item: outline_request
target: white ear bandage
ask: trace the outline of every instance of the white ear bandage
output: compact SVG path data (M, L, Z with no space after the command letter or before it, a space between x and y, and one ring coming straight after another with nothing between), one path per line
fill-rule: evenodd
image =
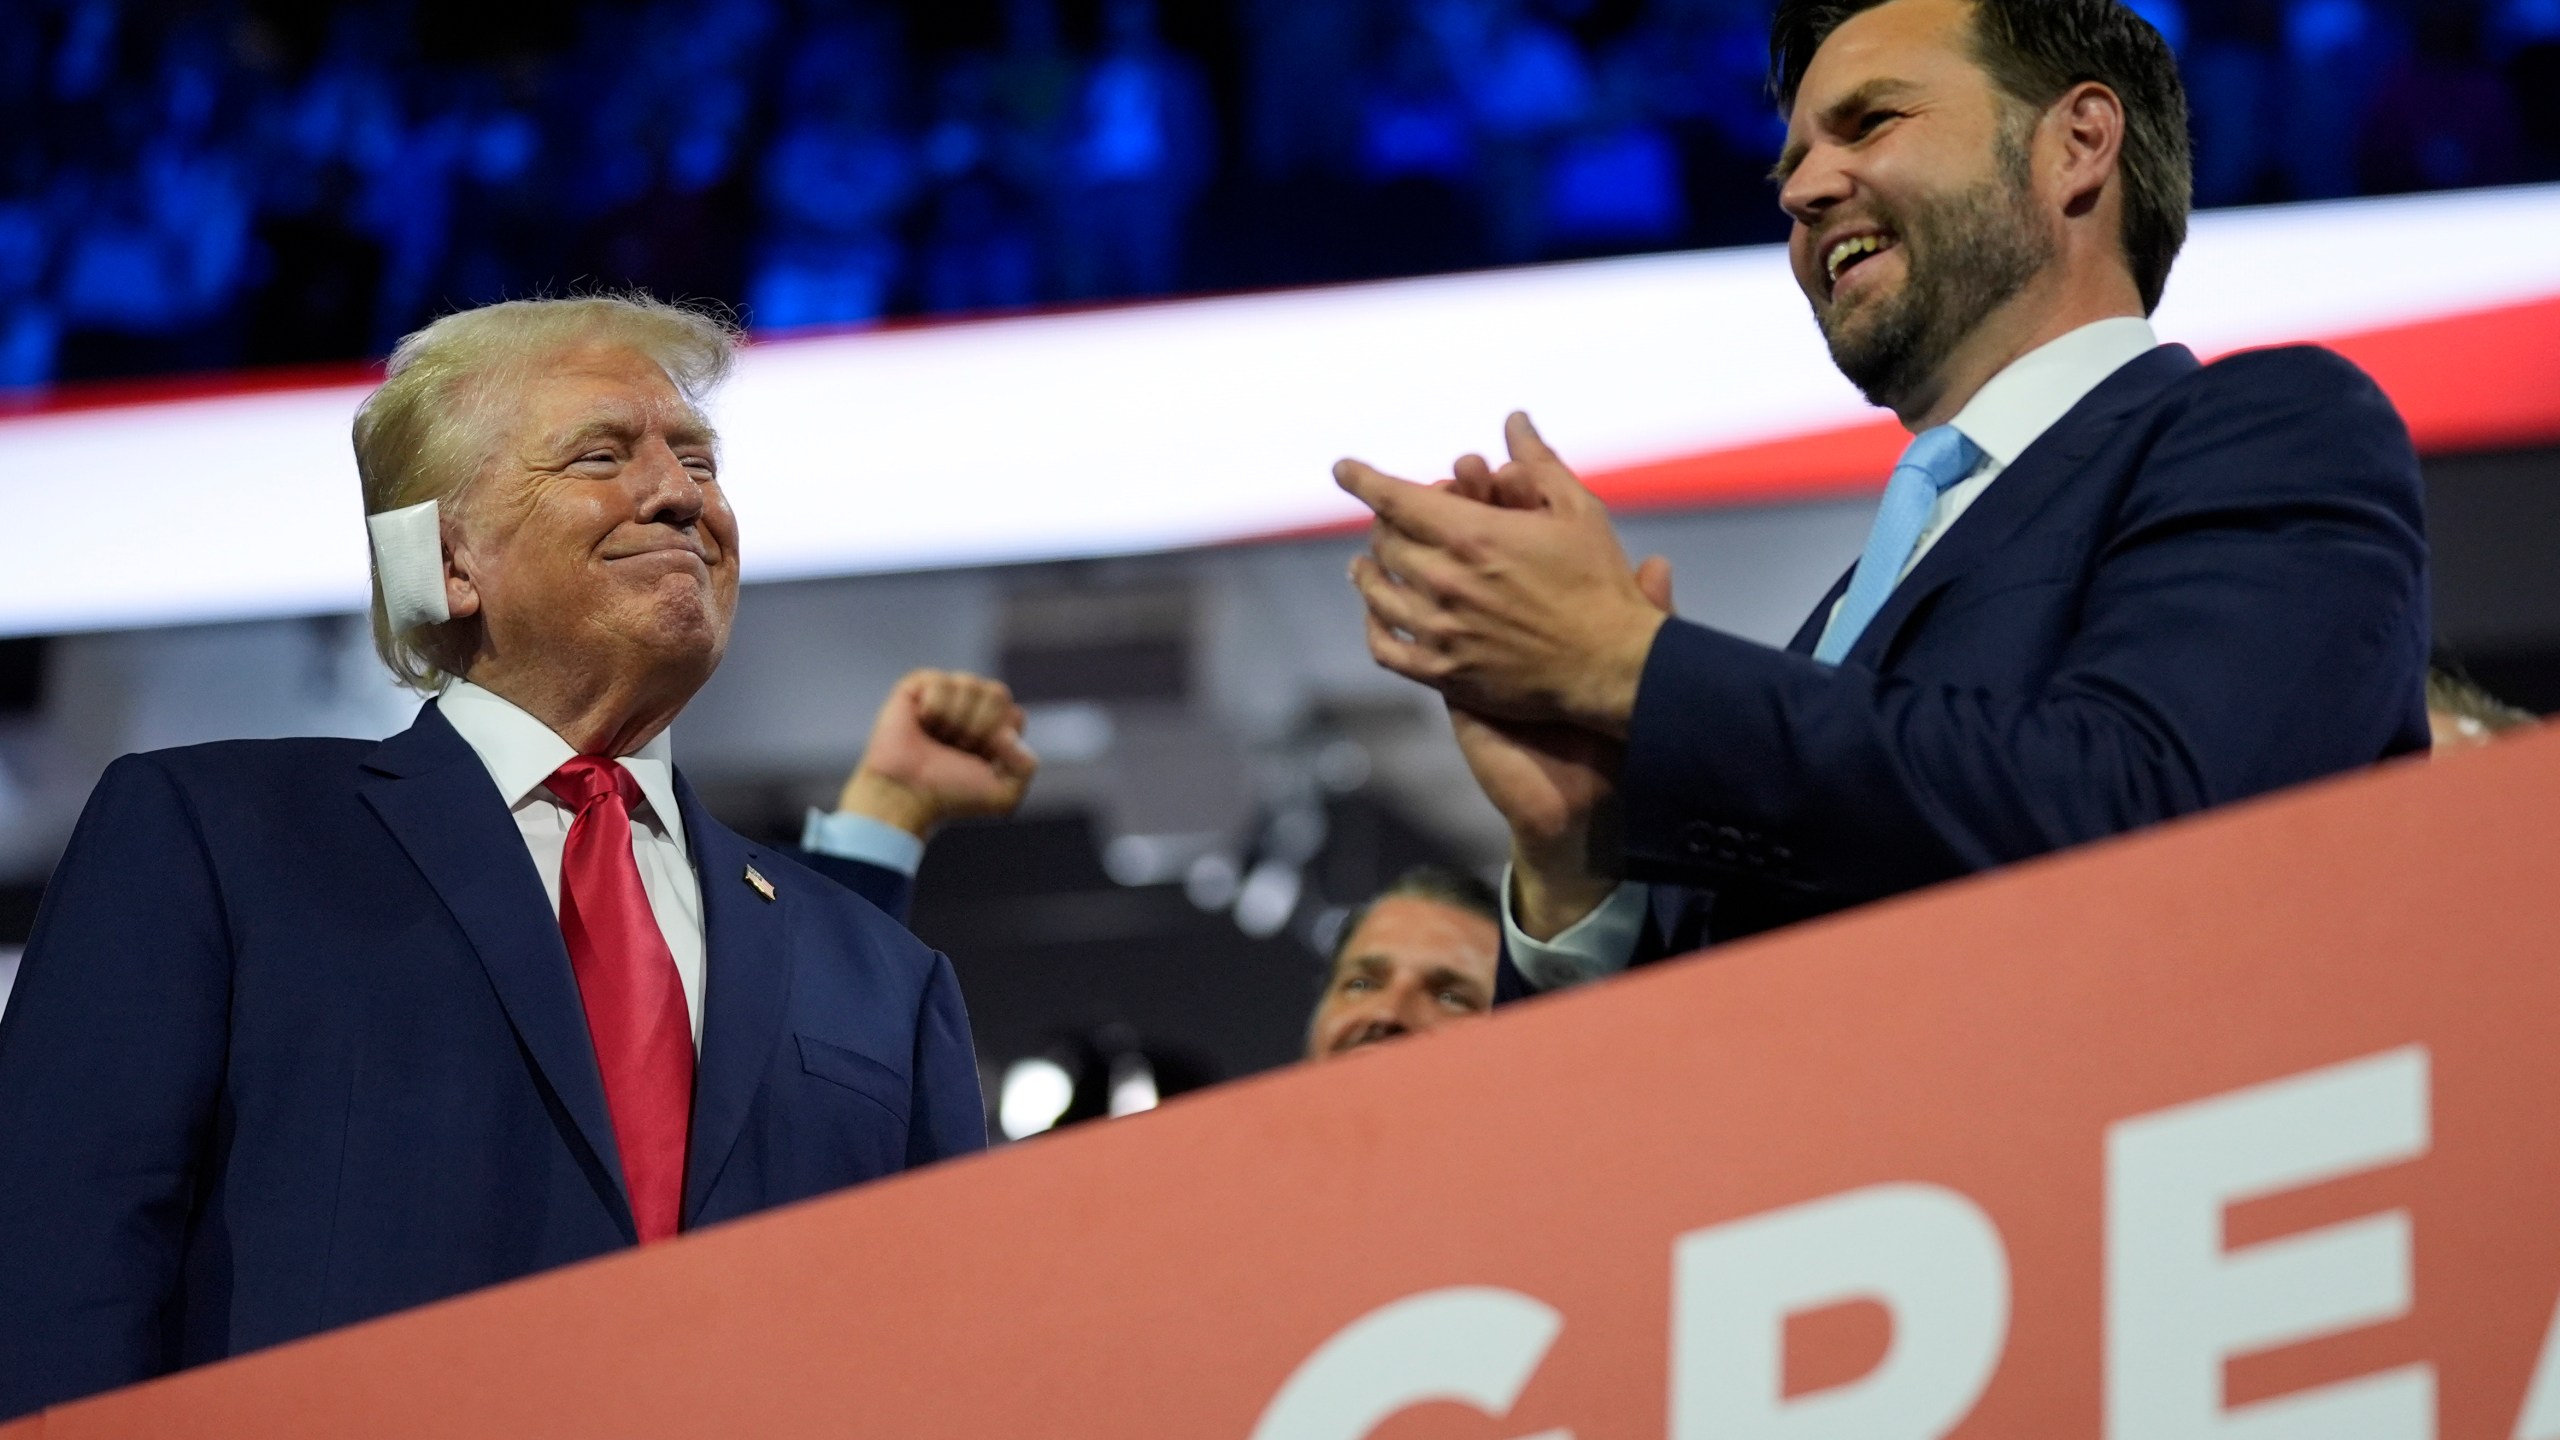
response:
M422 625L443 622L451 618L445 585L438 503L431 501L366 517L377 571L392 633L399 634Z

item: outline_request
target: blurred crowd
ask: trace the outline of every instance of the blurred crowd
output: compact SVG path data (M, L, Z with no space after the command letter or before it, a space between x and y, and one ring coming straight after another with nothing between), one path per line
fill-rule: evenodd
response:
M842 0L542 0L327 4L311 0L12 0L0 26L0 386L362 358L441 311L507 296L618 284L733 303L764 330L1776 239L1784 230L1763 175L1781 132L1763 96L1768 0L966 0L897 6ZM2183 56L2197 112L2200 203L2222 205L2560 179L2560 116L2531 100L2560 92L2560 0L2142 0Z

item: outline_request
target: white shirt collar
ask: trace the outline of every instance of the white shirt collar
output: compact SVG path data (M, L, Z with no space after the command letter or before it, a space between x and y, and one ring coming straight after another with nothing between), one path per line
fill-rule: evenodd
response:
M1994 464L2005 469L2109 377L2126 364L2158 346L2157 335L2147 320L2130 316L2099 321L2066 334L2021 357L1989 381L1953 419L1953 426L1982 449Z
M518 808L577 752L539 719L498 694L464 680L454 680L442 693L437 704L441 713L482 760L511 811ZM684 844L683 828L674 790L670 731L663 730L638 751L618 761L634 776L652 814L648 819L682 851Z

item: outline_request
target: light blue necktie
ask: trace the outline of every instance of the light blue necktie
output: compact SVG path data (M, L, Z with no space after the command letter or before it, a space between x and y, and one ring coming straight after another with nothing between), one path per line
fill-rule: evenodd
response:
M1905 451L1886 488L1866 546L1848 588L1814 653L1815 660L1837 666L1883 607L1907 566L1941 494L1973 473L1985 456L1981 448L1950 425L1920 433Z

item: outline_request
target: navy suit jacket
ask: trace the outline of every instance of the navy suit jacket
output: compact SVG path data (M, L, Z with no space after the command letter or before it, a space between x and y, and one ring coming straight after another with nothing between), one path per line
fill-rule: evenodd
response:
M898 871L865 862L792 847L777 847L778 851L844 886L902 925L908 922L914 887L913 878Z
M1660 631L1643 674L1620 786L1626 871L1657 886L1638 964L2425 749L2424 689L2430 634L2421 477L2407 432L2386 397L2343 357L2308 347L2246 353L2206 367L2174 345L2137 358L2109 378L2007 468L1908 575L1836 669L1810 659L1846 575L1783 652L1674 619ZM1527 993L1505 957L1502 997Z
M0 1038L0 1417L602 1254L636 1242L606 1104L566 948L523 839L480 759L430 704L410 730L383 743L321 739L226 743L124 757L101 780L46 895ZM969 1031L952 967L862 898L713 821L679 778L686 841L700 880L706 943L704 1014L681 1223L695 1228L983 1147L985 1128ZM744 878L750 865L774 887L769 901Z

